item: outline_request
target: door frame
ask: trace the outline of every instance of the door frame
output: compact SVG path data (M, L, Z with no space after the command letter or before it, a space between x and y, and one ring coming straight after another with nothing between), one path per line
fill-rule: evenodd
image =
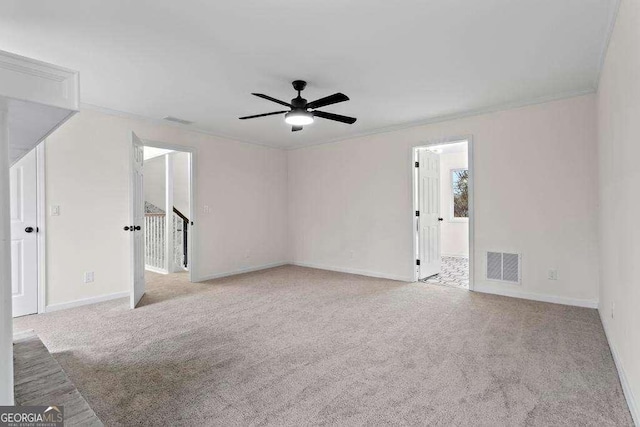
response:
M197 189L196 172L197 164L196 160L197 156L197 149L194 147L141 138L142 142L146 146L190 153L189 166L189 171L190 189L189 187L190 207L189 218L193 225L190 225L190 233L188 241L188 255L190 260L189 269L189 278L190 282L197 282L199 279L199 275L197 275L197 262L195 257L197 245L197 237L198 233L192 232L198 228L197 212L196 187Z
M37 231L36 235L37 253L37 266L38 270L37 275L38 314L46 313L46 282L47 278L46 265L46 219L47 215L46 194L46 180L45 145L47 141L46 139L35 147L36 153L36 223Z
M410 163L411 173L411 191L413 203L413 208L411 212L411 232L413 245L412 250L412 264L414 281L418 281L419 275L419 269L416 263L416 257L418 246L418 235L417 231L418 223L418 217L414 214L418 210L417 177L417 169L415 165L418 149L439 145L451 144L466 141L467 143L467 150L469 177L469 234L468 238L469 242L469 290L474 291L474 269L475 248L474 239L475 223L474 200L475 179L474 166L474 147L472 134L467 136L451 137L447 137L439 139L432 139L412 146Z

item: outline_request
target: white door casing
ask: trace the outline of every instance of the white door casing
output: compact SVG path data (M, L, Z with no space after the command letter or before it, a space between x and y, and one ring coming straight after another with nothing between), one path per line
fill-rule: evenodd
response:
M10 208L11 230L11 280L13 317L37 313L38 309L38 274L37 219L37 166L36 151L34 148L26 155L10 168Z
M144 230L144 191L143 182L144 176L143 172L144 152L143 143L137 135L132 131L131 161L130 215L129 231L131 238L131 268L132 272L131 297L131 309L135 308L144 294L145 290Z
M440 162L439 155L426 149L417 150L419 163L418 172L418 199L419 215L418 219L419 229L419 279L423 279L440 273L441 266L440 249Z

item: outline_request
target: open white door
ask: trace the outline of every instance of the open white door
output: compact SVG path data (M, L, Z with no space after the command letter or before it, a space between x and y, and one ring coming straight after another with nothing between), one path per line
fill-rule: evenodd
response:
M36 235L38 231L37 222L37 169L36 150L34 149L10 168L10 207L11 229L11 272L13 317L37 313L38 307L38 262L37 239Z
M419 215L418 219L419 229L419 279L423 279L440 273L441 266L440 249L440 207L440 164L439 155L421 148L418 152L418 197Z
M130 216L130 225L124 228L131 234L131 261L132 278L131 299L131 308L135 308L144 294L145 290L144 237L144 191L143 182L144 176L143 172L144 152L143 143L137 135L132 131L131 161Z

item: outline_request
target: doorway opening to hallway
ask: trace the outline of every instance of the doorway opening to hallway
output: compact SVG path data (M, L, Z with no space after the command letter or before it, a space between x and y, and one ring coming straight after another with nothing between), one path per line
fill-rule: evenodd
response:
M414 226L415 279L429 283L465 289L473 289L471 280L473 249L473 175L471 138L435 142L413 148L413 153Z
M190 153L150 146L144 146L144 224L145 270L165 274L172 273L189 271L189 242L191 221L190 180Z
M131 232L131 309L157 300L158 292L162 293L165 286L174 282L187 283L196 281L194 243L196 236L194 223L195 211L195 149L188 147L141 139L132 132L131 158L130 225L123 228ZM148 293L146 300L140 301Z

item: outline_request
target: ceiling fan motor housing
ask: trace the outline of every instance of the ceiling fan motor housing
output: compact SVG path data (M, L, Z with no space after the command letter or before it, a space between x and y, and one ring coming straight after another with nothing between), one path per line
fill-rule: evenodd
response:
M307 100L299 96L291 100L292 110L297 110L306 111Z
M307 85L306 81L300 80L296 80L292 82L292 84L295 90L299 92L305 89L306 85Z
M302 80L296 80L291 83L296 91L298 91L298 97L291 99L292 111L298 110L307 112L306 111L307 100L301 97L300 92L305 89L307 83Z

